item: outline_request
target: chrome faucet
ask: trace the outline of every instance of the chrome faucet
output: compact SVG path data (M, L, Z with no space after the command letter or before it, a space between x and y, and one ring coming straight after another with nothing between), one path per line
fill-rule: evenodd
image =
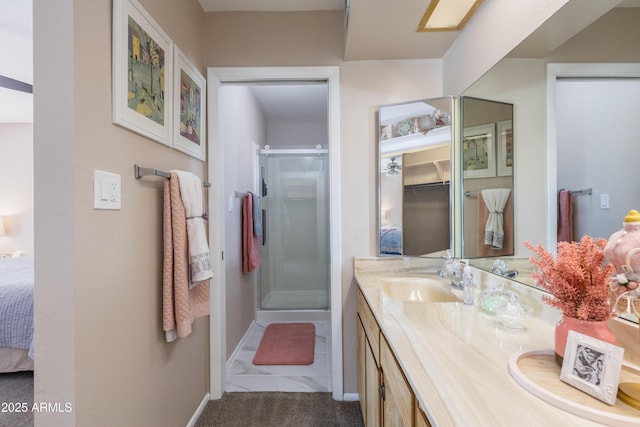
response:
M518 276L518 271L514 269L510 270L507 263L503 260L498 259L493 264L491 272L498 275L508 278L512 279Z
M447 280L450 280L451 286L457 289L462 289L463 281L463 270L464 266L461 261L453 257L450 250L447 250L447 257L445 260L443 269L439 270L438 273L439 278Z

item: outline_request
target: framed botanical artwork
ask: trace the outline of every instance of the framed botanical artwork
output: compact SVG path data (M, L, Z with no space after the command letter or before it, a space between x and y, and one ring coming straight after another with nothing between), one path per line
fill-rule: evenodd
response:
M204 161L206 153L206 122L205 115L206 93L206 83L205 79L179 48L174 46L174 107L173 144L175 148L194 157Z
M113 104L113 122L156 141L170 146L172 135L173 93L172 89L173 65L173 42L136 0L113 0L113 50L112 54Z
M496 176L496 167L494 145L495 147L494 136L494 123L465 128L463 132L463 145L462 149L464 178L483 178Z
M511 119L504 121L497 122L498 148L497 156L498 162L497 172L498 170L498 176L508 176L512 175L513 161L513 128Z
M624 349L614 345L574 331L569 331L561 373L560 379L565 382L598 399L610 405L615 405L617 396L619 379L623 361Z

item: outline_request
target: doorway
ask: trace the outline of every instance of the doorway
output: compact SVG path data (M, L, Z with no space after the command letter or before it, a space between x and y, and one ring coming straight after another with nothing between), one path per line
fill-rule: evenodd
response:
M221 113L218 94L223 85L233 84L289 82L325 82L327 86L328 100L327 107L329 190L328 194L330 227L328 231L330 296L329 301L331 321L331 342L332 352L331 359L332 393L335 400L343 400L342 339L342 310L340 229L340 163L339 84L338 67L270 67L266 68L208 68L209 99L208 103L209 129L209 178L215 183L209 202L212 215L209 226L211 254L219 254L214 261L214 273L220 285L211 290L210 347L211 361L211 397L215 399L220 398L224 390L228 352L226 346L227 317L226 296L227 286L225 274L226 267L224 253L226 234L232 232L225 229L225 218L226 210L220 208L228 206L225 183L225 166L222 162L225 149L234 149L224 143L224 125L220 120Z
M583 233L606 238L620 227L625 214L635 206L628 206L629 200L637 200L638 189L626 184L633 183L633 160L637 155L633 139L637 132L637 121L633 115L640 86L640 64L599 63L577 64L547 64L547 71L548 175L548 207L558 206L558 190L563 188L575 192L573 199L574 215L574 240L579 240ZM557 240L557 209L549 209L547 241L550 247L555 247Z

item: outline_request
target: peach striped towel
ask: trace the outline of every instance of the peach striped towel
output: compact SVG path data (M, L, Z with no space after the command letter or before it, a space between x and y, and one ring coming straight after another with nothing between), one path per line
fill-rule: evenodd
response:
M164 245L163 264L163 328L167 342L173 341L178 337L184 337L192 333L192 324L194 319L209 314L209 281L204 281L194 288L189 289L189 269L186 212L180 194L180 187L178 175L171 172L171 179L165 180L164 189L163 234Z

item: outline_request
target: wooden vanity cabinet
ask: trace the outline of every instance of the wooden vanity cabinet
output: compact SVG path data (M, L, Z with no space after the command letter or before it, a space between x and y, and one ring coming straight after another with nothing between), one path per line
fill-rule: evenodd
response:
M418 407L414 395L388 343L382 334L373 314L359 288L357 294L357 358L358 362L357 375L358 392L365 426L369 427L390 426L429 426L421 422L427 419Z
M420 408L416 400L415 409L415 426L418 427L431 427L431 425L426 415Z
M383 391L382 395L383 415L383 426L414 426L413 421L415 398L409 385L386 340L382 337L380 354L381 358L381 366L383 374Z
M380 417L381 413L380 406L380 397L381 375L379 360L379 347L380 333L379 328L361 292L358 289L357 302L357 311L358 315L357 330L357 359L358 363L357 370L357 377L359 398L365 426L373 426L377 427L381 425Z

